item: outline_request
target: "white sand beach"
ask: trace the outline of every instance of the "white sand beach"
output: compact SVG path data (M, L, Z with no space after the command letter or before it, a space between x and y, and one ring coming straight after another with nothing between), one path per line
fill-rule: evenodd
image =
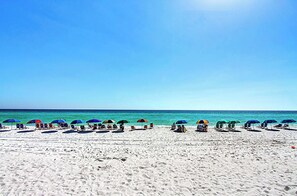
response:
M54 133L43 133L39 130L32 132L4 131L0 130L0 195L297 195L297 149L292 149L291 146L297 146L297 131L282 130L277 132L272 131L252 132L247 131L222 133L211 129L206 133L197 133L194 127L188 128L188 133L176 133L169 131L169 127L157 127L151 130L139 131L126 131L122 133L103 132L99 133L94 132L88 133L65 133L61 130Z

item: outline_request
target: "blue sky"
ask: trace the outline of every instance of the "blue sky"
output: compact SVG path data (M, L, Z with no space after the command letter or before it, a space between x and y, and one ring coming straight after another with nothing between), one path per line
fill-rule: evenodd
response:
M252 0L138 0L115 1L111 0L75 1L37 1L28 0L24 1L2 1L0 8L0 63L1 67L0 88L0 108L74 108L107 109L178 109L297 110L297 21L297 1L289 0L264 0L260 1Z

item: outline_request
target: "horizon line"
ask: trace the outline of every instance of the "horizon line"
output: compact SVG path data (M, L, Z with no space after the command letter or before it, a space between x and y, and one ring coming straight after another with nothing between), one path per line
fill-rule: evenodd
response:
M35 109L23 108L22 109L18 108L0 108L0 111L18 111L22 110L33 111L43 111L41 110L48 111L92 111L236 111L245 111L250 112L248 111L255 112L253 111L264 112L297 112L297 110L277 110L273 109L269 110L255 109L242 109L244 110L233 109L229 110L221 109L215 110L217 109L208 109L210 110L204 109L192 109L194 110L188 109L98 109L74 108L39 108Z

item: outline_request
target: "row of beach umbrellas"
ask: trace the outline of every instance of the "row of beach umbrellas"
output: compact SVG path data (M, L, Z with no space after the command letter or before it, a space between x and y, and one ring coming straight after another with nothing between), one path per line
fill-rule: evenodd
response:
M101 120L97 119L91 119L85 122L88 123L101 123L101 122L105 124L110 124L115 123L115 121L111 119L105 120L102 122ZM20 123L21 121L17 119L6 119L8 120L4 120L3 123L12 123L10 124L16 123ZM50 122L53 124L62 124L67 122L63 119L57 119ZM43 122L39 119L33 119L29 121L28 120L27 124L36 124L41 123ZM79 119L78 120L74 120L69 124L80 124L84 123L84 121ZM121 120L116 123L119 124L129 123L129 121L125 120ZM140 119L136 121L139 123L149 122L145 119Z

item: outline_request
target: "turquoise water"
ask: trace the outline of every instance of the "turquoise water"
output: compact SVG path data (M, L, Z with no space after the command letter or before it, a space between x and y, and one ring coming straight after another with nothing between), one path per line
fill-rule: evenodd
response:
M10 118L14 118L20 120L24 123L32 119L39 119L43 121L48 123L55 119L65 119L69 123L73 120L80 119L85 121L94 118L100 119L101 120L112 119L116 121L124 119L128 120L130 123L128 124L136 124L137 119L144 118L150 122L152 122L156 125L170 125L175 121L183 119L188 121L188 125L194 125L198 119L207 119L210 123L210 125L214 125L217 121L222 120L238 120L243 123L248 120L255 119L261 121L268 119L274 119L279 122L285 119L293 119L297 120L297 111L163 111L158 111L122 110L0 110L0 121Z

